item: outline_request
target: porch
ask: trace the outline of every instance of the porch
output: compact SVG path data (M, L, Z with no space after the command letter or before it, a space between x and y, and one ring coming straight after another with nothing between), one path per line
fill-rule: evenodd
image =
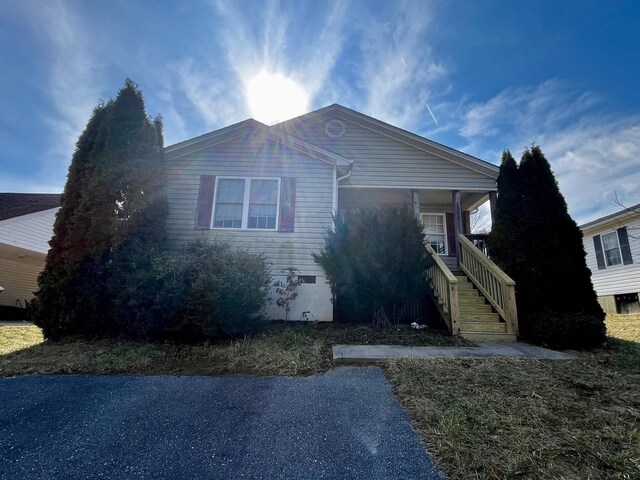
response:
M486 236L471 234L471 213L489 200L492 217L495 207L496 191L476 191L379 188L339 188L339 204L341 211L374 206L393 206L398 207L410 205L419 221L423 224L426 237L426 249L435 260L435 264L428 270L426 279L429 286L429 294L442 319L451 333L473 341L516 341L518 327L515 294L515 282L487 256Z

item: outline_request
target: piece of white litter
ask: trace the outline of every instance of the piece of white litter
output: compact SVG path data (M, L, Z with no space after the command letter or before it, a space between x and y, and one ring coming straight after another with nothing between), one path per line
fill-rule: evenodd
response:
M415 322L412 322L410 326L415 329L424 329L428 327L426 325L422 325Z

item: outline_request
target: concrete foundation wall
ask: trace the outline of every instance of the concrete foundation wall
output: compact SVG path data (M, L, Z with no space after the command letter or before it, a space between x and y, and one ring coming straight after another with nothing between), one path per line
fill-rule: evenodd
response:
M331 291L325 277L317 276L315 284L302 284L297 288L298 297L290 303L291 307L288 318L289 321L333 321L333 305L331 301ZM272 320L285 320L285 310L276 305L277 294L272 289L271 296L273 302L267 308L267 317ZM278 280L282 281L286 280L284 276L273 276L273 282Z

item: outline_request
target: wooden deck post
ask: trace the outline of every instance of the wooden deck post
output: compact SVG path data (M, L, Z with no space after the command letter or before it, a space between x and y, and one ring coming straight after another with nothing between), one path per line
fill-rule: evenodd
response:
M451 335L460 335L460 315L459 306L458 291L458 287L457 283L449 283L449 301L451 324Z

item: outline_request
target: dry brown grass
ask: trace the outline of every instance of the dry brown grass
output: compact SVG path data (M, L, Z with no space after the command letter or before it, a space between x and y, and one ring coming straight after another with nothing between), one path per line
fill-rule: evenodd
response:
M417 331L404 326L380 331L364 326L348 326L332 324L301 324L297 325L274 325L263 333L233 341L192 345L101 340L90 341L77 339L60 342L44 342L38 327L0 327L0 377L27 374L79 373L186 374L306 375L324 371L332 367L330 345L338 343L374 344L378 343L416 345L457 345L464 341L432 331Z
M523 360L506 359L468 360L393 361L387 364L387 375L395 387L399 398L409 411L427 447L444 473L452 478L528 478L535 479L640 478L640 319L616 315L607 319L609 338L607 346L590 352L574 352L578 359L571 361Z

